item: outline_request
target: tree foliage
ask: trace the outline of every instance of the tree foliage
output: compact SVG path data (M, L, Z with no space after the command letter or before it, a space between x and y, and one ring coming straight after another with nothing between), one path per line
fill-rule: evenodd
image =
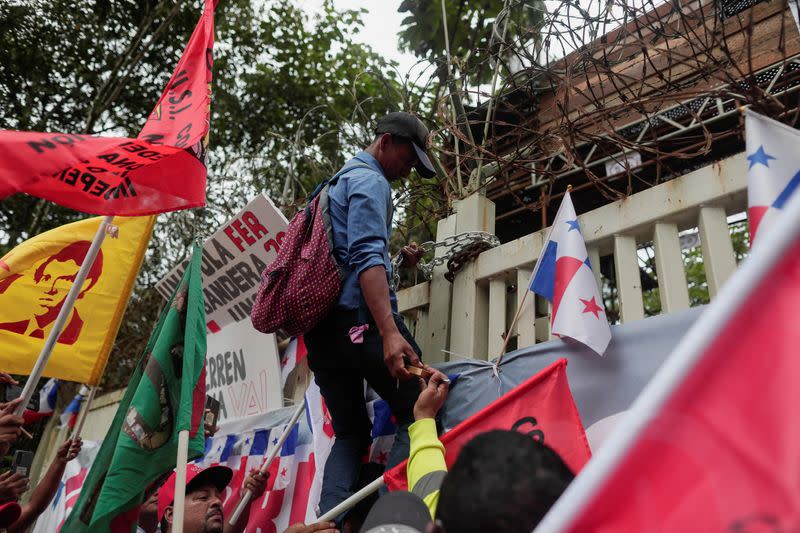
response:
M442 17L442 8L440 0L404 0L397 11L409 14L403 21L399 37L401 46L406 50L439 65L439 77L443 82L446 76L443 60L446 56L445 22L449 41L451 57L457 58L463 72L467 72L475 85L485 82L490 78L491 66L488 59L500 50L504 42L519 40L530 43L537 39L539 27L544 19L544 1L537 0L445 0L446 20ZM493 25L502 12L508 16L494 33ZM507 26L505 36L501 33L503 26Z
M192 240L210 232L263 189L285 206L302 197L370 138L369 125L387 111L404 108L410 90L401 86L390 64L354 38L361 26L361 11L336 11L328 0L317 15L309 15L299 3L274 0L228 0L217 7L210 160L206 208L160 215L138 283L128 307L106 375L106 387L120 386L140 354L162 302L152 286L186 254ZM60 0L38 0L26 3L0 2L0 44L5 52L0 58L0 129L136 135L164 87L201 13L202 1L154 0L92 0L77 3ZM17 195L0 202L0 255L32 235L87 216L25 195Z

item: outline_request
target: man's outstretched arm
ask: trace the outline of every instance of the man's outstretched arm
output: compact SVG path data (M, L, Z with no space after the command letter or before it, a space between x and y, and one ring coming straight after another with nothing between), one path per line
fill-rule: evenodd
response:
M404 356L414 366L422 366L418 356L412 347L401 334L395 322L390 305L389 290L385 269L383 265L377 265L364 270L358 278L365 301L382 338L384 354L384 361L391 375L395 378L405 380L413 377L405 368Z

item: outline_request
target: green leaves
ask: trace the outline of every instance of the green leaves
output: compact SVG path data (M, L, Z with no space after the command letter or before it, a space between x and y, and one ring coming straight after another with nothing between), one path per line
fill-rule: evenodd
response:
M161 215L143 269L113 352L106 387L123 383L133 363L131 355L140 353L162 301L151 288L175 263L184 258L195 236L210 232L260 191L267 191L277 203L298 203L322 179L331 175L343 162L371 140L371 124L386 111L409 108L400 100L415 92L403 89L390 65L368 47L353 40L361 28L362 10L337 11L330 0L326 1L317 15L307 13L300 2L273 0L226 0L217 6L207 208ZM202 0L91 0L76 3L63 0L34 0L30 2L0 2L0 118L0 128L13 129L136 135L159 97L201 13ZM0 256L27 237L86 216L33 198L19 195L0 201Z
M450 46L451 56L460 60L464 70L476 84L487 82L490 77L489 59L498 51L500 42L492 38L492 25L503 10L506 4L505 0L445 0L446 24ZM403 20L400 35L400 46L420 57L438 63L446 58L445 22L442 16L441 0L404 0L399 7L398 12L410 14ZM525 42L538 39L539 30L544 18L544 0L509 0L508 5L508 28L505 40ZM444 70L440 69L440 74L442 81Z

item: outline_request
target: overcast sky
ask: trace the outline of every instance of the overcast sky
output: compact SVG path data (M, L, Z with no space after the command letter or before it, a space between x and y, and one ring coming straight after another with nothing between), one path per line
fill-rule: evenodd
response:
M356 36L356 40L368 44L378 53L388 59L399 62L399 69L402 74L407 73L417 61L413 54L403 53L398 50L397 37L401 21L407 15L396 12L401 0L333 0L334 6L339 10L365 8L370 12L363 17L364 27L360 34ZM299 0L299 4L310 12L319 10L323 0Z

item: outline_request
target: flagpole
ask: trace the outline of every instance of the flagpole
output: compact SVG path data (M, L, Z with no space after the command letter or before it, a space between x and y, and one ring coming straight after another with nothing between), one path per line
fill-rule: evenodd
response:
M278 441L260 467L261 474L267 474L269 466L280 450L287 439L293 428L305 410L306 404L303 400L296 409ZM229 525L234 526L238 521L244 511L251 502L253 495L249 489L242 494L240 501L229 520Z
M328 522L332 521L341 514L351 509L360 502L381 488L385 485L384 477L381 475L366 486L351 496L346 500L333 508L318 518L318 522Z
M84 401L84 407L80 414L78 419L74 430L70 440L74 440L79 438L83 426L95 396L97 388L96 386L92 386L90 390L88 395Z
M175 488L173 510L173 519L171 531L174 533L183 533L184 520L186 479L188 458L189 430L181 430L178 435L178 442L176 472Z
M48 362L56 343L66 324L67 320L70 316L85 281L105 238L106 232L113 220L113 215L108 215L103 218L73 283L62 305L58 315L41 351L21 394L22 399L15 411L15 415L21 415L29 402Z
M717 297L694 324L637 398L620 424L550 510L536 529L536 533L564 531L574 522L625 458L647 426L658 414L673 393L701 360L720 332L752 295L764 278L800 236L800 194L793 194L771 231L760 237L759 246L732 276Z
M505 337L503 345L495 366L499 366L505 353L510 340L511 334L516 326L529 292L531 292L531 284L537 273L541 262L541 257L544 252L547 243L550 239L554 227L551 226L543 243L542 249L529 279L528 285L525 290L526 292L516 311L515 315L509 328L508 332ZM568 184L564 197L566 197L572 192L572 185ZM560 206L556 216L557 219L560 211ZM546 207L542 203L542 210Z
M525 293L517 309L514 317L508 331L505 336L503 345L496 363L496 366L500 364L505 353L513 331L516 326L522 311L524 305L530 291L529 287L525 287Z

